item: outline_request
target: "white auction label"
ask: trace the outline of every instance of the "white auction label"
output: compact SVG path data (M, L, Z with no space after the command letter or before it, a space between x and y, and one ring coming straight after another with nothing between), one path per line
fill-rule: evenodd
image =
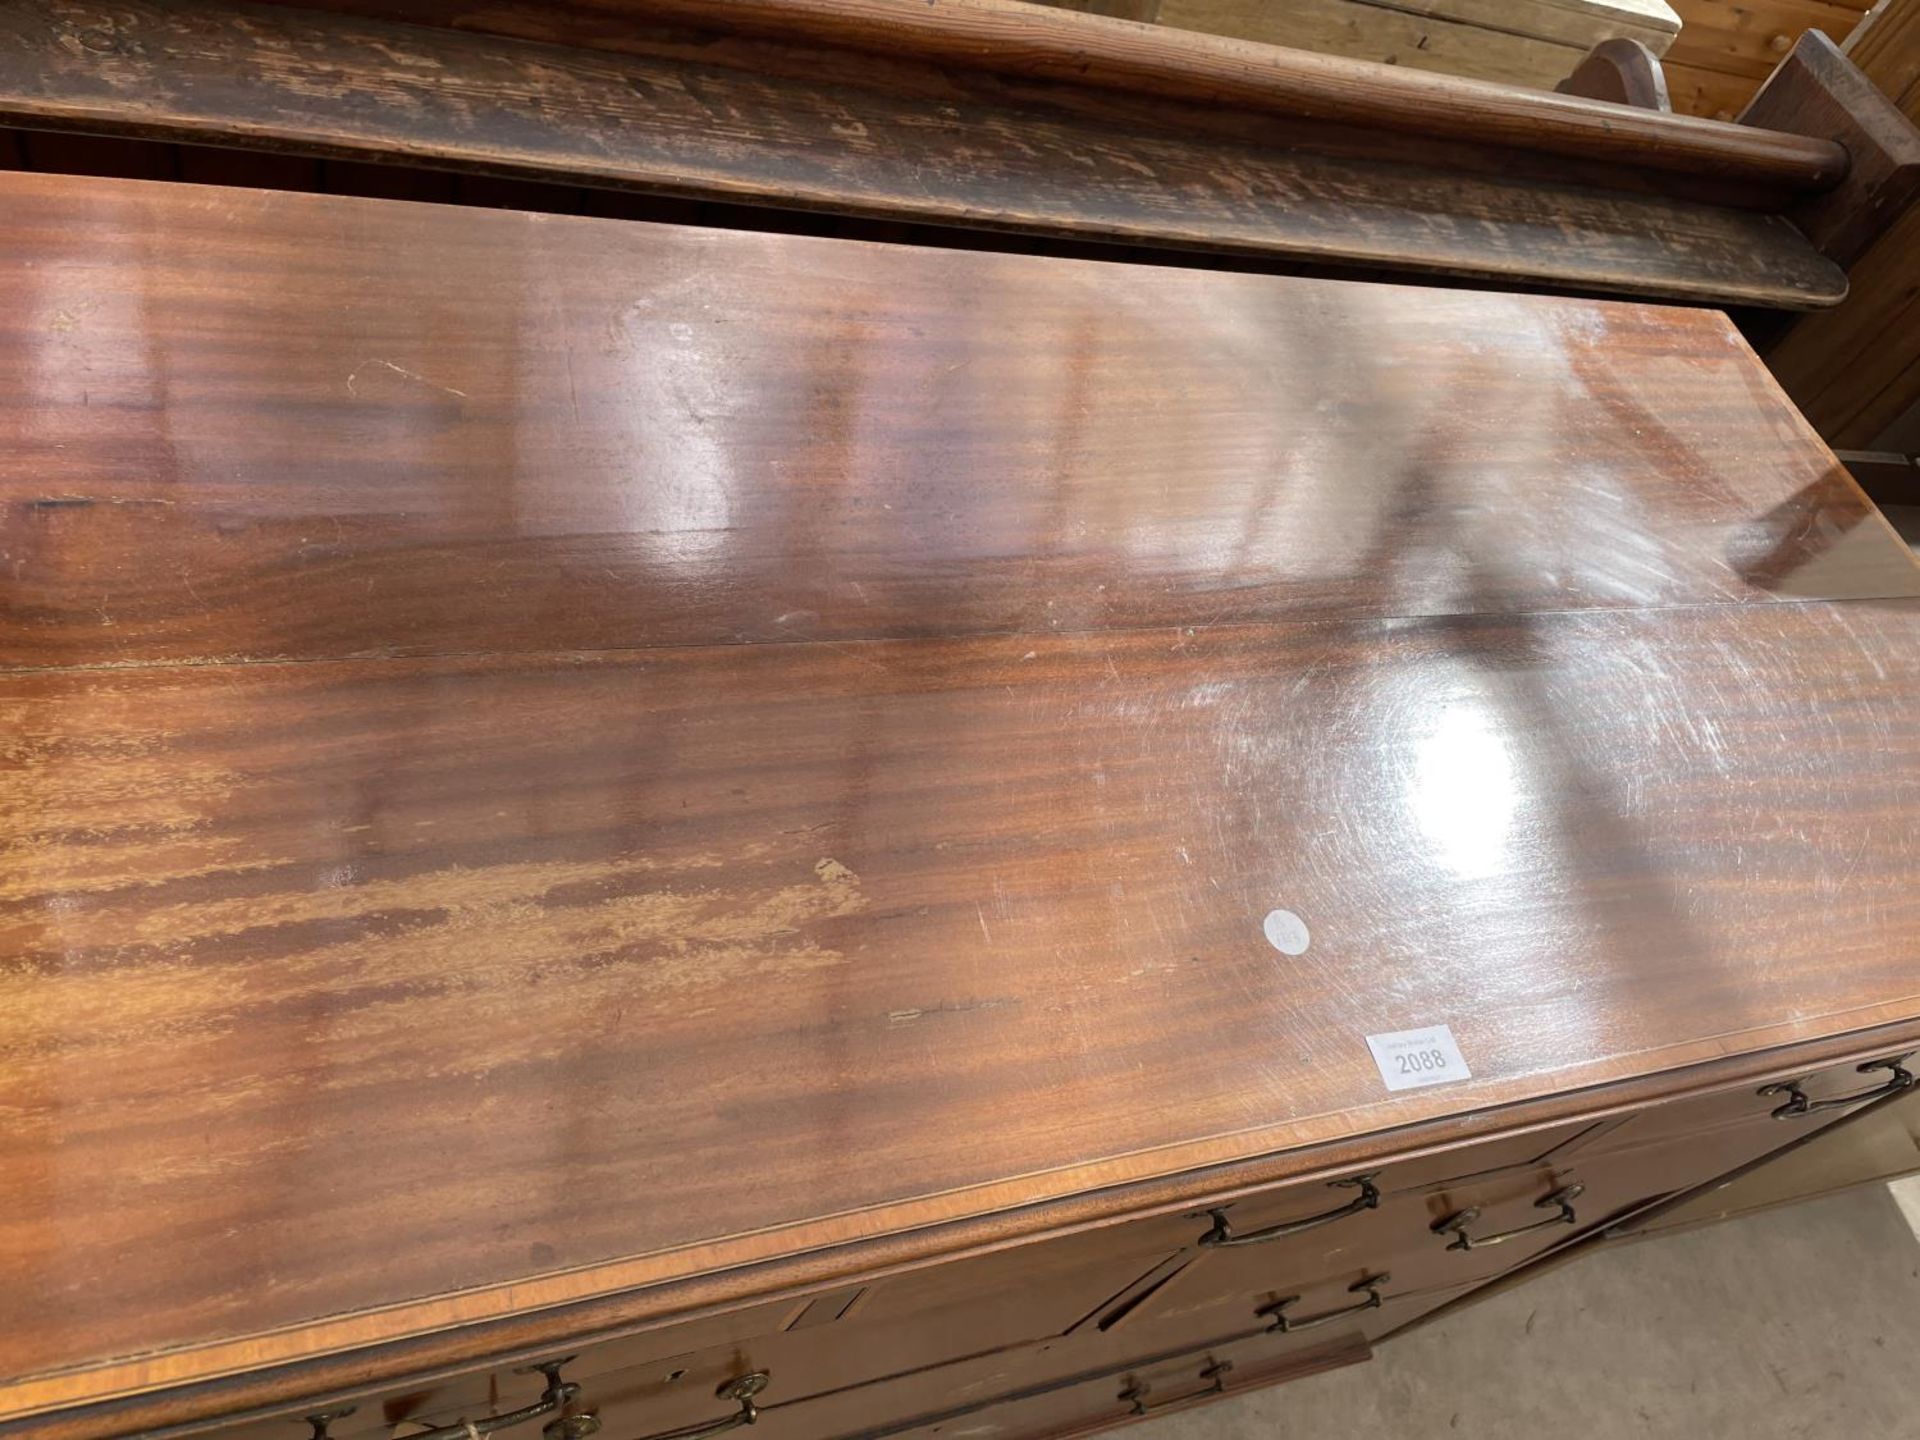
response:
M1283 954L1296 957L1304 954L1310 946L1310 933L1303 919L1288 909L1274 909L1265 916L1263 922L1263 933L1271 945Z
M1395 1091L1471 1079L1471 1073L1450 1028L1445 1024L1417 1029L1367 1036L1366 1041L1388 1090Z

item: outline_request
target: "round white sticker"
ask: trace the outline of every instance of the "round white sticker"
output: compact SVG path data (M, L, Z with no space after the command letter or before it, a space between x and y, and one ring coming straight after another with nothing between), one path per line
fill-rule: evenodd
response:
M1310 935L1305 922L1294 912L1284 909L1274 909L1265 916L1263 923L1264 934L1275 949L1286 955L1297 956L1305 953L1309 947Z

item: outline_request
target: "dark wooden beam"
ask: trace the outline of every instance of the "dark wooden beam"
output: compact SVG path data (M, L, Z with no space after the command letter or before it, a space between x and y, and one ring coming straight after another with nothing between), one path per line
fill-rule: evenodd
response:
M1694 201L1118 126L1084 115L998 104L957 89L947 100L656 55L616 54L509 41L493 36L270 6L146 0L101 7L9 0L0 5L0 120L29 126L267 148L708 199L1493 281L1758 306L1811 309L1840 299L1843 277L1779 218Z
M1844 94L1856 97L1880 118L1855 143L1865 160L1863 171L1881 175L1879 189L1868 192L1851 183L1827 197L1832 207L1806 219L1818 236L1822 216L1843 239L1871 214L1882 231L1848 263L1850 293L1845 304L1822 315L1799 317L1762 347L1768 364L1795 403L1832 445L1865 450L1899 442L1882 437L1920 404L1920 202L1913 194L1912 134L1920 108L1920 0L1888 0L1849 41L1848 59L1838 60L1824 49L1795 57L1802 62L1792 87L1806 95L1805 122L1826 124L1832 101ZM1843 88L1820 80L1856 63L1868 89L1849 79ZM1761 113L1776 124L1784 106ZM1834 252L1849 254L1850 242Z
M1504 145L1574 158L1606 160L1700 177L1710 176L1820 189L1837 182L1845 173L1846 155L1829 140L1648 111L1626 115L1602 101L1298 50L1004 0L570 0L532 8L531 22L579 27L597 20L608 33L667 22L791 43L823 44L1071 85L1163 96L1349 126ZM501 8L465 0L352 0L346 8L402 18L455 16L462 26L486 29L505 22Z

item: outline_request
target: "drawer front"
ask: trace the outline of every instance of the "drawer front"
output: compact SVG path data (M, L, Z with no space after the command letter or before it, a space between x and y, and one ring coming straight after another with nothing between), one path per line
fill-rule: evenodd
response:
M1593 1127L1581 1122L1422 1157L1377 1173L1370 1190L1351 1181L1290 1187L1229 1205L1223 1213L1262 1227L1301 1226L1294 1235L1255 1246L1209 1246L1201 1241L1220 1226L1212 1212L1192 1212L1083 1232L893 1277L824 1297L776 1330L735 1336L700 1350L662 1354L657 1333L635 1338L650 1347L644 1360L622 1365L622 1341L582 1358L584 1377L619 1371L610 1384L596 1384L594 1400L659 1417L657 1428L699 1423L699 1413L712 1414L715 1392L740 1375L764 1371L770 1378L762 1402L768 1410L892 1376L928 1372L957 1360L991 1356L1031 1342L1110 1332L1116 1316L1147 1313L1195 1290L1185 1272L1205 1266L1234 1271L1257 1252L1264 1274L1308 1256L1317 1275L1355 1266L1381 1236L1413 1228L1426 1251L1417 1289L1457 1283L1492 1266L1451 1262L1426 1228L1445 1206L1431 1185L1433 1175L1564 1150ZM1539 1176L1510 1167L1475 1181L1465 1193L1488 1204L1535 1199ZM1119 1352L1108 1346L1066 1351L1083 1369ZM1164 1349L1187 1332L1163 1327L1152 1340Z
M1358 1280L1387 1235L1425 1241L1412 1269L1419 1289L1454 1283L1487 1267L1448 1260L1426 1230L1455 1189L1493 1205L1534 1196L1540 1169L1516 1163L1569 1152L1598 1128L1582 1121L1420 1156L1374 1172L1370 1179L1292 1185L1200 1210L1090 1230L789 1300L768 1303L601 1342L574 1356L562 1374L583 1389L581 1405L622 1416L625 1438L706 1423L738 1406L718 1394L740 1376L763 1373L771 1377L754 1401L764 1417L809 1399L902 1376L960 1376L956 1362L978 1362L982 1375L959 1383L992 1387L1010 1352L1054 1354L1067 1337L1082 1341L1039 1369L1090 1368L1227 1331L1258 1331L1248 1299L1279 1286L1281 1275L1305 1273L1319 1289L1337 1293L1339 1275ZM364 1400L330 1427L333 1440L372 1440L404 1427L448 1424L533 1404L547 1383L540 1373L504 1366ZM233 1427L233 1440L299 1440L298 1416ZM1292 1233L1251 1246L1208 1246L1203 1236L1278 1228ZM1465 1188L1439 1184L1444 1175L1476 1172ZM1126 1334L1114 1326L1131 1315Z
M1892 1090L1911 1087L1910 1077L1920 1072L1920 1060L1910 1053L1895 1053L1858 1064L1839 1065L1764 1086L1744 1086L1650 1107L1633 1115L1594 1140L1589 1148L1595 1154L1640 1148L1683 1137L1698 1137L1729 1127L1770 1127L1780 1132L1779 1140L1763 1149L1776 1148L1835 1121Z
M754 1397L758 1408L751 1440L830 1440L871 1429L908 1426L922 1419L981 1406L1030 1384L1037 1347L1025 1345L898 1373L867 1383L792 1399L792 1392L814 1390L818 1373L797 1368L767 1372L766 1387ZM755 1357L744 1356L687 1370L680 1379L661 1384L658 1377L610 1377L596 1386L592 1401L603 1424L602 1440L636 1440L719 1423L739 1414L739 1403L729 1397L729 1387L737 1377L754 1374Z
M1621 1146L1610 1131L1603 1145L1566 1150L1564 1161L1530 1165L1383 1198L1377 1207L1312 1231L1242 1248L1199 1250L1145 1296L1082 1329L1079 1342L1110 1360L1231 1336L1284 1316L1292 1326L1340 1326L1343 1312L1367 1319L1390 1310L1395 1301L1473 1287L1641 1211L1654 1202L1708 1183L1851 1111L1842 1106L1803 1117L1773 1114L1790 1096L1764 1097L1756 1113L1752 1087L1732 1096L1705 1096L1706 1112L1744 1117L1700 1132L1654 1127L1647 1143Z
M1212 1343L1179 1354L1148 1357L1093 1373L1063 1370L1055 1363L1051 1376L1024 1375L1020 1393L960 1411L940 1414L903 1428L875 1418L881 1411L858 1396L841 1397L829 1430L781 1436L779 1440L824 1440L825 1436L879 1431L902 1440L1027 1440L1092 1432L1158 1413L1176 1411L1228 1395L1281 1383L1369 1358L1368 1337L1403 1325L1441 1301L1398 1302L1394 1312L1377 1315L1372 1323L1318 1336L1308 1345L1303 1337L1260 1333Z
M338 1407L327 1429L332 1440L384 1440L416 1429L509 1411L538 1402L547 1388L546 1376L533 1366L517 1364L484 1368L359 1399L348 1408ZM582 1385L582 1402L591 1405L598 1376L691 1349L719 1349L757 1335L781 1332L801 1318L813 1302L805 1299L786 1299L686 1321L584 1348L556 1347L551 1358L567 1360L560 1373L566 1381ZM220 1429L221 1440L302 1440L311 1430L299 1411L286 1415ZM541 1427L531 1422L524 1427L500 1431L503 1436L533 1440Z
M1112 1366L1065 1339L1020 1346L799 1399L778 1399L781 1377L775 1375L756 1397L755 1440L836 1440L849 1435L908 1433L988 1434L1007 1422L1044 1424L1062 1413L1103 1425L1134 1410L1178 1406L1194 1391L1213 1389L1201 1372L1223 1360L1236 1389L1325 1368L1325 1355L1364 1359L1368 1340L1453 1298L1451 1294L1401 1299L1364 1320L1314 1336L1253 1331L1210 1343L1189 1354L1145 1356ZM616 1375L598 1385L594 1404L609 1440L642 1440L698 1426L716 1425L739 1412L737 1402L709 1387L712 1371L682 1377L679 1400L667 1403L659 1392Z
M1069 1271L1044 1262L1057 1257L1032 1255L1024 1272L1017 1264L1022 1252L1009 1252L1009 1263L997 1269L1002 1285L985 1293L959 1293L943 1304L864 1308L857 1298L843 1315L831 1321L738 1340L695 1352L658 1358L590 1380L589 1397L604 1415L632 1415L634 1435L703 1424L727 1412L716 1400L736 1379L757 1374L768 1377L755 1399L768 1415L817 1396L861 1388L892 1377L947 1372L956 1361L980 1362L981 1377L968 1383L988 1385L1034 1343L1064 1335L1139 1274L1139 1267L1155 1257L1097 1257ZM920 1299L938 1295L938 1288L914 1288ZM885 1297L885 1280L875 1285L876 1296Z
M581 1387L580 1406L629 1418L633 1436L706 1423L739 1407L718 1394L743 1375L766 1374L766 1388L752 1398L768 1411L808 1397L981 1356L1066 1333L1178 1258L1162 1234L1117 1226L1022 1247L601 1342L573 1355L561 1374ZM395 1426L452 1425L539 1401L547 1379L520 1366L481 1370L363 1401L330 1425L332 1440L365 1440L391 1434ZM286 1418L224 1430L236 1440L298 1440Z
M1577 1182L1573 1168L1538 1165L1384 1199L1378 1207L1321 1229L1263 1244L1198 1250L1180 1270L1130 1305L1119 1306L1075 1335L1112 1359L1246 1332L1284 1319L1288 1328L1304 1335L1336 1324L1343 1313L1367 1319L1401 1299L1463 1287L1503 1272L1600 1218L1578 1195L1565 1207L1549 1201Z
M1581 1120L1503 1136L1401 1161L1382 1171L1381 1189L1388 1194L1484 1177L1495 1172L1524 1166L1566 1161L1607 1130L1611 1122Z
M1377 1253L1381 1234L1401 1234L1407 1227L1406 1215L1446 1203L1432 1198L1440 1189L1489 1186L1502 1193L1526 1185L1526 1175L1552 1163L1569 1163L1590 1138L1607 1129L1605 1122L1577 1121L1432 1153L1332 1180L1284 1185L1203 1208L1123 1225L1101 1232L1109 1249L1124 1245L1129 1254L1144 1257L1175 1252L1190 1262L1213 1255L1262 1255L1264 1264L1293 1258L1310 1264L1330 1253ZM1088 1240L1082 1236L1036 1243L1030 1250ZM1139 1302L1141 1291L1121 1297L1125 1309ZM1152 1276L1156 1286L1170 1281L1167 1269Z
M709 1423L739 1408L719 1394L742 1375L766 1374L758 1424L839 1395L879 1409L896 1408L876 1385L949 1386L968 1395L1003 1393L1014 1374L1030 1385L1209 1344L1238 1343L1283 1317L1288 1323L1264 1342L1276 1356L1345 1336L1378 1336L1442 1301L1666 1196L1704 1184L1847 1114L1909 1073L1889 1061L1866 1067L1838 1066L1777 1087L1746 1086L1653 1108L1616 1123L1575 1122L1418 1157L1360 1176L1282 1187L1207 1208L1073 1234L798 1298L772 1302L602 1342L573 1358L563 1374L584 1388L580 1403L620 1417L619 1440ZM505 1366L368 1399L332 1424L334 1440L391 1436L399 1425L449 1424L535 1403L547 1382L543 1375ZM296 1416L226 1430L238 1440L297 1440Z
M1366 1346L1503 1274L1673 1193L1693 1189L1853 1112L1857 1104L1818 1104L1879 1089L1899 1072L1845 1066L1810 1077L1795 1090L1742 1087L1631 1117L1620 1125L1580 1131L1583 1143L1558 1147L1541 1162L1383 1195L1374 1207L1262 1246L1193 1249L1188 1259L1103 1327L1097 1320L1060 1339L1005 1357L996 1375L1030 1387L1021 1397L934 1421L905 1433L933 1440L1021 1440L1101 1429L1134 1417L1136 1406L1175 1408L1263 1382L1259 1367L1289 1379L1289 1365L1344 1346ZM854 1391L835 1399L838 1428L794 1434L790 1440L822 1440L863 1429L862 1418L887 1408ZM1278 1312L1290 1317L1291 1329L1266 1330ZM1275 1212L1246 1207L1267 1225Z

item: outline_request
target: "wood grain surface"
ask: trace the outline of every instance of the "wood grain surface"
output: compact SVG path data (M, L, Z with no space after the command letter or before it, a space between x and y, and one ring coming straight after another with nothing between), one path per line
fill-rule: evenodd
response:
M1768 361L1798 404L1835 445L1851 449L1920 448L1912 417L1920 415L1920 205L1911 205L1849 268L1849 301L1824 324L1789 326L1767 346ZM1920 125L1920 2L1899 0L1879 7L1849 45L1847 57L1880 93L1895 100L1906 121L1909 147L1914 125ZM1892 160L1895 151L1882 149L1867 135L1868 153ZM1823 107L1809 103L1804 112L1816 121ZM1888 174L1896 194L1901 177L1897 171Z
M1657 54L1640 40L1617 36L1595 45L1578 66L1555 86L1557 91L1668 113L1672 108L1666 78Z
M1819 31L1808 31L1762 85L1741 116L1741 122L1843 138L1852 159L1846 179L1832 190L1809 198L1788 212L1821 253L1849 270L1920 198L1920 127L1826 36Z
M1265 44L1550 91L1576 66L1593 42L1614 31L1606 21L1552 4L1535 7L1498 2L1479 15L1460 15L1444 4L1427 6L1420 12L1353 0L1313 0L1281 7L1238 0L1172 0L1163 4L1156 22L1170 27L1238 37Z
M836 52L830 61L748 38L702 35L670 45L629 17L613 26L624 53L260 5L138 0L113 5L7 0L0 4L0 120L25 125L242 146L879 219L1478 278L1799 310L1838 303L1846 278L1780 216L1716 203L1721 168L1665 179L1673 194L1649 193L1646 169L1594 179L1595 160L1556 160L1544 178L1526 150L1499 149L1466 172L1431 155L1444 109L1401 116L1406 130L1374 132L1372 157L1349 154L1355 131L1332 116L1306 121L1187 104L1206 132L1189 132L1110 87L1014 84L976 71ZM580 16L490 7L487 20L575 42ZM1529 104L1587 105L1624 133L1640 120L1612 105L1513 91ZM1764 146L1814 141L1742 130Z
M1911 560L1717 316L1641 306L1181 272L34 175L6 179L0 235L0 577L0 1111L0 1416L796 1255L1191 1171L1919 1020L1920 593ZM1389 1095L1363 1036L1444 1021L1461 1038L1471 1082ZM1276 906L1306 918L1310 949L1283 955L1261 933Z
M0 367L15 429L0 462L9 604L0 614L0 666L795 640L1237 622L1326 610L1380 615L1913 593L1912 563L1825 449L1799 424L1723 317L1703 312L1070 262L316 197L11 175L3 181Z
M1751 99L1755 91L1805 33L1819 31L1837 42L1847 42L1867 11L1874 8L1873 0L1674 0L1682 25L1663 62L1678 108L1689 114L1734 120Z
M609 35L666 21L788 42L810 41L1082 86L1171 95L1213 104L1330 121L1340 125L1501 143L1574 158L1608 158L1700 177L1714 175L1825 188L1845 175L1846 151L1832 142L1662 114L1630 112L1584 98L1175 28L1072 13L1006 0L556 0L535 23L596 23ZM398 16L458 14L457 24L480 30L517 24L497 7L457 0L320 0L319 7Z

